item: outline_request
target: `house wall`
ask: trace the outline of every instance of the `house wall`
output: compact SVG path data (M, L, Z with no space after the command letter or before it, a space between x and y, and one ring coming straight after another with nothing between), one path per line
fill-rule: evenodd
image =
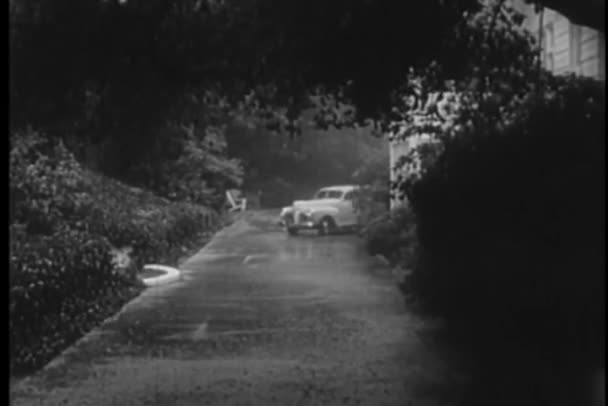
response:
M542 61L545 68L556 74L574 73L579 75L591 77L601 80L605 80L605 41L604 34L588 27L573 24L566 17L555 11L547 8L544 9L542 35L539 31L540 15L536 13L533 6L527 4L522 0L512 0L511 5L527 17L524 24L538 40L541 35L542 51Z

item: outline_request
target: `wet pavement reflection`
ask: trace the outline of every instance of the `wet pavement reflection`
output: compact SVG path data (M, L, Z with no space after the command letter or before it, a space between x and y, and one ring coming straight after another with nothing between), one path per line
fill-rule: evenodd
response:
M420 405L445 404L455 396L450 391L452 377L443 362L422 338L426 324L408 311L389 269L366 253L356 235L315 236L309 235L288 236L274 225L275 212L250 213L217 235L210 244L182 265L183 274L180 281L167 286L147 290L117 316L72 349L48 368L13 389L13 405L297 405L349 404L356 405Z

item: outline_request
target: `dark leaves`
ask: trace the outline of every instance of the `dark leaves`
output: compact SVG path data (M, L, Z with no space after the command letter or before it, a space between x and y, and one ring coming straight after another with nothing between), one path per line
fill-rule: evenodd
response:
M144 264L172 256L184 246L198 241L197 235L215 225L216 215L205 207L170 202L143 190L135 189L82 168L64 147L35 132L12 137L10 156L10 187L20 192L12 196L13 213L10 226L10 312L11 370L18 372L39 367L80 336L115 311L137 291L134 287L134 272ZM133 263L126 273L118 270L111 254L113 247L132 247Z

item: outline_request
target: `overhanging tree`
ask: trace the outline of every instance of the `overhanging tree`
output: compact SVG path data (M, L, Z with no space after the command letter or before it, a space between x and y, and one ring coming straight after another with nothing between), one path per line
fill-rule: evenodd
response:
M255 91L261 110L275 106L288 107L288 119L307 104L307 96L313 92L332 93L357 106L358 118L377 118L391 109L389 93L401 83L407 68L425 66L432 59L437 59L446 71L461 69L462 57L444 46L454 26L463 22L463 13L479 9L478 0L443 1L432 0L411 4L397 0L375 1L317 0L306 2L294 0L151 0L147 1L85 0L12 0L11 5L11 124L16 125L26 122L46 125L81 117L83 107L91 97L99 99L95 112L102 128L95 129L103 135L116 127L154 128L184 89L193 86L213 87L241 101L243 95ZM572 6L565 0L544 0L537 3L554 8L576 21L587 22L603 5L603 1L592 0ZM142 130L143 138L150 131Z
M245 91L258 90L260 106L281 105L296 111L303 103L302 96L317 89L329 92L351 82L346 94L358 107L361 114L374 116L386 105L388 92L400 81L406 68L435 56L448 31L462 18L462 12L476 7L476 0L462 0L457 2L427 1L414 8L398 0L375 2L366 0L301 2L293 0L203 1L179 1L163 0L118 2L97 0L74 1L16 0L12 13L11 120L15 124L27 121L47 124L61 117L68 119L79 115L87 83L101 98L99 112L105 125L134 123L139 127L160 117L185 86L211 86L239 99ZM267 85L264 93L259 85Z

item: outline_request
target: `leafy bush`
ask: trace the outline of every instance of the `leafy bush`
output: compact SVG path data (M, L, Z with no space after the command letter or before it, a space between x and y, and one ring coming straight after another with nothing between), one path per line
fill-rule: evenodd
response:
M10 329L11 369L17 373L36 367L47 361L75 339L116 310L115 306L108 307L105 302L111 297L129 298L134 292L132 283L121 276L113 265L108 242L98 236L80 232L63 232L50 236L45 236L34 242L22 244L12 250L10 264Z
M374 219L367 224L364 231L367 249L370 255L382 255L394 264L409 268L412 264L414 257L414 249L416 245L415 234L416 227L413 215L409 209L405 208L399 208Z
M135 183L143 185L157 193L174 201L187 201L220 209L225 200L223 190L240 186L242 182L243 172L240 161L228 157L226 140L224 134L224 126L203 125L187 127L183 126L177 127L171 127L161 130L160 146L153 159L129 171L129 176L134 179ZM172 143L176 151L176 157L172 158L167 151ZM195 117L200 121L202 117Z
M12 137L12 145L10 153L10 187L11 211L10 215L11 223L27 224L27 233L36 235L41 234L49 235L56 231L61 222L82 214L87 211L90 200L83 196L81 192L84 185L84 179L80 167L73 157L61 142L53 141L34 132L23 134L18 134Z
M500 335L511 334L542 353L551 354L555 360L571 357L590 362L602 359L604 334L604 236L602 216L604 205L603 165L604 159L604 100L601 85L592 80L573 78L549 78L542 93L533 94L516 109L519 113L511 124L464 129L458 136L446 141L438 158L409 190L408 196L416 216L420 263L408 283L410 291L424 300L429 310L444 316L453 325L479 332L478 340L487 340L492 332Z
M139 291L135 271L146 263L173 260L184 247L200 241L199 236L217 225L217 215L211 210L197 205L171 202L140 189L133 188L82 168L62 143L31 131L11 136L10 170L11 201L10 214L10 286L11 368L14 373L21 373L40 366L92 327L107 317ZM126 269L120 269L113 259L113 250L126 248L131 249L131 265Z
M247 183L249 188L253 190L258 190L262 191L260 199L262 207L276 208L288 205L297 199L305 198L313 193L308 191L306 187L301 185L296 185L295 182L288 181L280 177L276 177L272 179L260 181L261 180L253 180Z

